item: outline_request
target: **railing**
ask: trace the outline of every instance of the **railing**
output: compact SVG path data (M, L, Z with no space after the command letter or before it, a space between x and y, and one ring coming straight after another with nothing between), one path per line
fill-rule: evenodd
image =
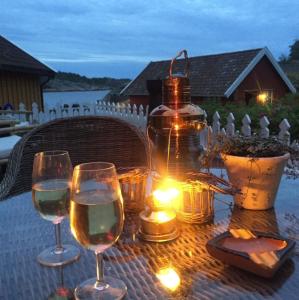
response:
M118 104L101 101L102 102L91 104L77 105L70 105L67 107L59 105L52 107L45 107L44 112L40 111L37 104L35 103L32 104L32 116L31 123L44 123L48 121L60 118L76 116L92 115L105 116L112 116L121 119L130 123L134 125L143 131L147 130L146 129L147 121L148 107L144 108L142 105L138 107L135 105L131 106L129 103L128 105L117 103Z
M27 121L29 122L32 115L32 111L27 111L25 105L22 103L19 104L19 109L17 110L0 110L0 118L9 120L11 119L15 119L21 122L25 122Z
M44 111L41 111L36 103L33 103L31 111L27 111L24 104L20 103L18 113L13 114L21 121L25 121L28 120L30 124L41 124L56 119L67 117L88 115L111 116L124 120L134 125L144 132L146 131L148 110L148 106L146 107L127 104L103 102L93 104L75 105L69 105L68 107L62 106L58 104L53 107L45 107ZM250 116L247 114L243 117L241 129L237 130L235 124L235 119L233 113L229 113L223 125L221 123L221 119L219 113L215 112L213 116L213 122L200 133L201 141L202 145L207 146L209 138L214 139L220 134L224 135L233 136L239 132L246 136L250 136L252 133L251 122ZM279 125L278 138L287 143L299 147L296 138L291 139L290 130L291 126L286 118L281 121ZM263 116L259 121L259 125L258 134L263 137L267 137L271 134L269 128L270 122L266 116ZM13 115L11 111L4 111L7 113Z

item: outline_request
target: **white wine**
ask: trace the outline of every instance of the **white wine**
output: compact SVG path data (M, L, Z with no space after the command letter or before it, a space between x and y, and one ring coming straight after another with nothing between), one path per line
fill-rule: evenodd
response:
M113 244L118 238L123 228L124 218L121 195L110 191L91 190L93 191L83 192L73 196L70 206L70 217L71 231L78 242L83 246L94 251L102 252Z
M70 183L66 180L47 180L34 184L32 188L32 192L33 202L35 207L43 218L50 221L54 223L58 223L67 215L69 211L70 191Z

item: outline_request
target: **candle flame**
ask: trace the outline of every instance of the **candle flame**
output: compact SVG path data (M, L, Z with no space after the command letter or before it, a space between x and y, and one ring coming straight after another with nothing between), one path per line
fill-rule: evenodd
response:
M163 223L171 220L172 218L173 220L173 216L164 211L160 211L155 213L155 218L159 223Z
M158 206L167 206L172 204L173 199L175 199L179 194L179 190L173 187L169 187L169 188L165 190L161 190L159 189L154 191L153 194L155 201Z
M158 189L153 192L154 205L157 207L171 208L175 206L175 201L180 197L178 197L180 193L179 189L176 186L176 181L170 178L165 178Z

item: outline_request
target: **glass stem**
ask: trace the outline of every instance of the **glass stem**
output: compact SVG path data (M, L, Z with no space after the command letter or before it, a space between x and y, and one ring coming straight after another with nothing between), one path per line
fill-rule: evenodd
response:
M101 290L102 290L108 287L108 286L103 280L104 273L103 268L103 257L101 252L95 252L96 258L96 275L97 273L96 279L95 288Z
M56 243L55 254L61 254L63 252L63 248L61 242L61 230L60 223L56 223L58 224L55 224L55 231Z

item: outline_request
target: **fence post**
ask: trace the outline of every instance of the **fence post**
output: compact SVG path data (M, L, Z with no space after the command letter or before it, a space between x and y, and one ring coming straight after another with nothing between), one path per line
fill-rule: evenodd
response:
M21 122L25 122L26 120L26 113L25 115L26 109L25 104L21 102L20 104L19 102L19 113L20 111L19 116L20 123ZM23 112L25 113L22 113Z
M146 117L145 116L144 112L144 108L142 104L139 106L139 116L142 118Z
M233 114L233 113L230 112L228 115L227 119L226 132L227 136L234 136L235 134L235 126L234 121L235 123L235 118Z
M213 122L212 126L213 132L213 142L217 141L216 140L218 135L219 135L221 128L220 120L221 118L218 112L219 111L216 111L213 116Z
M114 102L112 102L111 105L111 115L114 116L115 116L116 106Z
M131 117L132 109L130 102L127 106L127 114L129 117L130 115Z
M290 134L289 130L291 126L290 125L287 119L283 119L281 123L279 125L280 130L278 136L279 140L280 140L284 143L288 145L290 145Z
M227 135L225 128L222 128L220 132L220 135L224 137Z
M58 102L55 107L55 113L56 111L55 119L63 118L62 117L62 109L60 104Z
M45 122L45 116L44 112L40 111L38 115L38 120L39 124L41 124Z
M44 107L43 122L46 122L51 120L50 115L50 108L47 106Z
M251 136L251 128L250 123L251 125L251 120L248 114L245 114L244 118L242 120L242 125L243 123L241 130L244 136Z
M214 141L213 136L214 136L213 129L211 126L208 126L207 130L206 141L206 148L209 150L211 150L213 145L214 145Z
M116 104L115 113L115 115L118 117L122 116L121 115L121 106L119 102Z
M268 127L270 123L267 117L265 116L264 116L260 119L259 123L261 128L260 127L260 131L259 134L261 138L268 138L270 133Z
M33 102L32 105L32 123L38 123L40 122L39 117L39 113L38 104L35 102Z

